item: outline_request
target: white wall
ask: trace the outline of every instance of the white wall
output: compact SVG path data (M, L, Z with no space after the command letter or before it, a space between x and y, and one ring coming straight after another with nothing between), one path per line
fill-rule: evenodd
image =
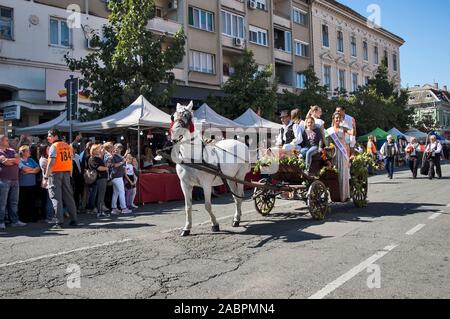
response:
M24 0L1 0L1 5L7 7L13 8L14 12L13 41L0 39L0 85L4 84L16 86L23 89L40 90L45 90L45 68L67 69L63 56L68 52L73 57L79 58L86 55L91 51L86 48L86 41L83 30L79 28L72 29L72 48L60 48L49 45L49 22L50 16L62 18L66 18L73 13L61 9ZM88 25L94 29L101 29L101 26L108 20L101 18L81 14L81 25ZM30 15L36 15L39 19L38 25L34 25L29 22Z

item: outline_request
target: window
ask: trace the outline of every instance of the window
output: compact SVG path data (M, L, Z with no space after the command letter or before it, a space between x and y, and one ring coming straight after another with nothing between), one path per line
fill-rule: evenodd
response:
M379 63L379 51L377 46L375 46L374 49L374 64L378 65Z
M257 8L261 10L266 10L267 5L266 4L266 0L255 0L256 4L257 4Z
M388 54L387 50L384 50L384 55L383 59L385 63L387 68L389 67L389 63Z
M66 47L70 47L71 45L71 28L70 30L65 19L51 18L50 19L50 44L53 45Z
M309 57L309 44L296 40L295 41L295 55L303 57Z
M346 84L345 77L345 70L339 70L338 73L338 78L339 90L345 90L346 88L345 82Z
M352 76L352 92L356 92L358 88L358 75L357 73L353 73Z
M292 52L292 37L291 32L277 29L274 29L274 36L275 42L274 40L274 45L277 50L280 50L288 53Z
M163 18L163 8L156 6L155 7L155 17L162 18Z
M0 5L0 38L11 40L13 39L13 10L12 8L2 7Z
M195 28L196 28L207 31L213 32L214 30L214 14L211 12L191 7L189 7L189 25Z
M338 31L337 34L337 51L343 53L344 51L344 39L342 31Z
M249 30L250 28L249 33L250 31L249 38L250 42L264 46L266 46L268 45L268 41L267 30L261 29L250 25Z
M393 69L394 71L398 71L398 66L397 55L395 52L393 55Z
M238 38L245 38L244 33L245 35L244 28L244 17L230 13L226 11L221 11L222 29L222 34Z
M351 53L353 57L357 57L357 45L356 38L357 37L353 36L351 38Z
M326 64L323 68L323 85L326 86L327 86L328 90L331 90L332 85L331 80L331 66L326 66Z
M363 43L363 49L364 61L368 61L369 59L368 44L365 40Z
M189 69L192 71L211 74L215 74L215 60L214 55L206 53L195 51L190 51L189 64Z
M306 85L306 77L305 75L301 73L297 73L296 76L296 88L301 89L305 89Z
M370 84L369 83L370 78L371 77L367 76L365 78L365 84L366 86Z
M322 25L322 34L323 42L323 46L329 48L329 30L327 25Z
M293 10L293 19L294 23L301 24L299 25L307 26L308 21L308 17L307 13L299 9L295 8Z

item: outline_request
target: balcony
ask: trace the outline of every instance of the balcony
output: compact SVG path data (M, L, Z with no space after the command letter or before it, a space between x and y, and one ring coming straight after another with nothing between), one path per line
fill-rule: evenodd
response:
M292 55L290 52L286 52L282 50L277 50L277 48L274 52L275 59L281 61L289 63L292 63L293 61Z
M221 0L221 5L228 8L233 9L240 12L245 12L245 7L246 1L244 0Z
M274 13L273 20L274 24L284 27L288 29L291 29L292 27L290 19L287 18L282 16L277 13Z
M150 20L147 26L148 29L152 31L164 34L174 35L177 32L182 28L181 24L177 22L172 20L168 20L157 17L151 20Z

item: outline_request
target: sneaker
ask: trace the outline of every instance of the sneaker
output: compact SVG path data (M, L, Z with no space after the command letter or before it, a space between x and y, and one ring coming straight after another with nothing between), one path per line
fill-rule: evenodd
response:
M137 209L139 207L133 204L130 206L134 209Z
M106 212L104 212L103 215L104 216L107 218L111 217L110 213Z
M61 230L63 228L62 225L63 224L56 223L58 224L54 224L51 228L53 230Z
M27 225L27 224L20 221L15 222L17 223L12 223L12 227L23 227Z
M127 208L125 209L124 209L121 211L123 215L124 214L131 214L132 212L133 211Z
M0 223L0 231L2 231L6 230L6 226L5 223Z
M118 209L116 207L114 210L113 208L111 214L114 215L118 215L122 212Z
M96 208L94 208L93 211L94 214L97 214L98 213L98 209Z
M104 205L102 205L102 209L105 213L105 211L109 211L109 209Z

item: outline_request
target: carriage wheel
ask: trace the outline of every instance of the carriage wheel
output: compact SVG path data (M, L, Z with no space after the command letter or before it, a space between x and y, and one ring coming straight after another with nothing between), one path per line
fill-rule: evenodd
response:
M253 197L254 201L255 207L258 213L265 217L266 216L268 216L273 209L275 205L276 197L272 192L262 189L255 188ZM261 183L268 184L268 180L264 179L259 182Z
M311 185L309 189L308 194L307 203L309 211L313 219L318 220L324 220L329 208L329 193L327 188L323 182L319 181L314 181Z
M368 184L368 177L358 178L358 183L351 183L351 194L354 205L358 208L363 208L367 206Z

